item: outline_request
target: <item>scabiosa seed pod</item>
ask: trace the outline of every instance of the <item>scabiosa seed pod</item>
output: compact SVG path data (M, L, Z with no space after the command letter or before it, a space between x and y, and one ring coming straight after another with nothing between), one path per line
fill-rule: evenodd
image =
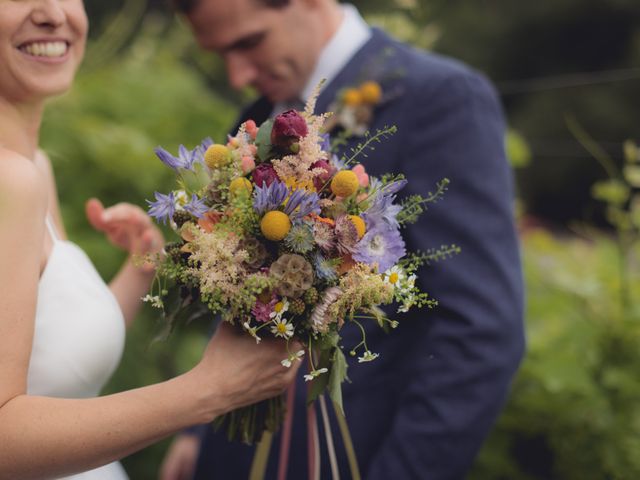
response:
M283 296L293 299L300 297L308 289L312 286L314 277L312 266L305 258L300 255L294 254L283 254L271 265L270 274L276 281L276 293Z

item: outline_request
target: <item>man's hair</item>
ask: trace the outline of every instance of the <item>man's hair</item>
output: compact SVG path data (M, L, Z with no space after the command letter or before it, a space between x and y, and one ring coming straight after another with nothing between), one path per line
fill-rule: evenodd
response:
M200 2L202 0L169 0L173 8L182 13L187 14L193 11ZM254 2L259 3L268 8L272 8L276 9L283 8L289 5L290 0L253 0Z

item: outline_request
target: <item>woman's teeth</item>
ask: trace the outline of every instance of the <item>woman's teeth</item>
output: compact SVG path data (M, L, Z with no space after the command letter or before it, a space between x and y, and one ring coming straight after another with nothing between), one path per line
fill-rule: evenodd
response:
M67 43L63 41L57 41L55 42L42 42L32 43L22 46L21 50L33 56L48 57L62 57L67 51Z

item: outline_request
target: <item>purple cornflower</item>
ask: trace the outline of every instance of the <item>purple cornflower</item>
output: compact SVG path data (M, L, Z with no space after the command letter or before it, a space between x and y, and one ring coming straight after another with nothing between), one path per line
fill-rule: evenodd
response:
M194 194L192 194L191 201L182 208L186 211L197 218L201 218L209 209L209 208L205 203L204 199L200 199Z
M166 220L171 220L175 211L175 199L173 191L167 195L156 192L154 193L156 200L155 202L147 201L149 205L149 215L154 218L159 222L161 221L166 224Z
M175 170L181 169L192 170L194 163L203 161L203 157L204 153L201 145L196 146L193 150L188 150L184 145L180 145L179 148L178 157L175 157L162 147L156 147L155 152L159 159L166 165Z
M255 211L261 215L268 211L276 209L282 205L289 193L288 187L282 182L276 180L267 187L264 183L262 187L256 186L254 193L253 206Z
M365 263L369 265L378 264L378 271L383 272L395 265L399 259L403 257L406 252L404 242L398 230L390 227L384 223L380 223L366 233L355 247L352 257L356 261Z
M320 214L319 197L316 192L310 192L304 189L296 189L290 196L283 211L293 220L299 219L311 213Z
M398 229L399 225L396 217L403 207L393 204L395 196L380 195L376 197L371 206L362 215L368 229L374 228L378 224L384 223L390 227Z

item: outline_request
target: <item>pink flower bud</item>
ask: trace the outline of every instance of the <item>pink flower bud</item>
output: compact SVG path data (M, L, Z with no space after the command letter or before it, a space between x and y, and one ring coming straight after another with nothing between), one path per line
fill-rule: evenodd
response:
M249 156L243 156L241 160L241 168L243 173L246 174L254 170L255 168L255 162L253 157Z
M369 186L369 177L365 170L364 166L362 164L358 164L351 169L355 173L358 180L360 186L365 188Z
M252 140L255 140L258 132L258 128L254 120L247 120L245 123L245 130L250 136Z
M300 138L306 136L308 132L308 128L305 120L296 110L289 110L282 113L275 118L271 134L271 143L276 146L283 147L288 147L293 143L299 141Z

